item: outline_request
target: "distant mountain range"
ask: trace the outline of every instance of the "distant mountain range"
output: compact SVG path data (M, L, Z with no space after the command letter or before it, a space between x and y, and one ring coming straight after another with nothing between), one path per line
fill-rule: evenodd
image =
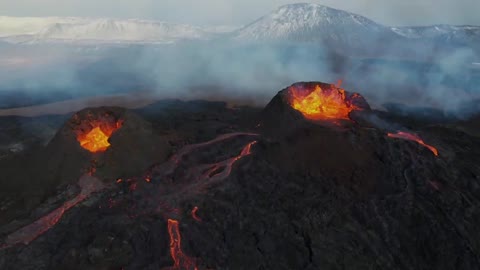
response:
M172 23L130 19L132 20L102 19L50 17L43 18L33 17L6 17L4 16L0 18L0 40L12 43L66 42L81 42L94 44L99 43L172 43L180 40L205 39L209 39L209 32L199 27L189 25Z
M134 43L147 44L158 43L163 44L189 40L204 41L220 39L230 41L252 43L264 42L286 43L315 43L341 49L372 47L372 42L389 46L396 44L426 42L451 46L464 46L476 49L480 43L480 26L460 26L444 25L409 27L391 27L382 25L362 16L316 4L302 4L283 5L272 12L245 26L238 29L231 30L221 27L205 28L189 25L164 22L140 20L99 19L60 17L0 17L0 41L16 44L30 44L54 42L59 43L89 44Z
M430 39L434 41L451 43L452 44L467 45L480 44L480 26L464 25L460 26L446 25L434 25L432 26L404 27L392 27L391 29L398 34L407 38L416 39Z

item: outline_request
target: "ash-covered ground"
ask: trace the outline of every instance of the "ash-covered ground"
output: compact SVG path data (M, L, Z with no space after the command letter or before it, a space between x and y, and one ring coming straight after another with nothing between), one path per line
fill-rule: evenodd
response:
M284 102L287 89L278 94L265 108L233 107L221 102L191 101L161 101L141 109L91 108L75 115L112 113L124 119L123 125L110 139L111 146L103 153L90 153L82 148L69 132L74 115L32 117L0 117L0 269L401 269L480 269L480 155L479 118L457 120L453 119L406 116L393 111L371 111L367 104L360 112L352 112L350 119L325 124L307 119ZM413 133L426 145L389 135L399 131ZM438 151L437 155L424 145L432 146Z

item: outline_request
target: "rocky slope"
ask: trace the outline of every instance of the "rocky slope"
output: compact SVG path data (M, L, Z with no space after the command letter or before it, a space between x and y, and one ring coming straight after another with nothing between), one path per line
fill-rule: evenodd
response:
M59 186L55 195L30 208L35 210L19 216L21 204L2 194L0 236L4 245L0 253L0 269L196 269L329 269L475 269L479 267L480 237L477 228L479 224L480 172L480 140L472 133L465 133L454 123L430 123L386 112L372 111L364 104L348 119L328 123L308 120L289 105L287 89L280 92L264 110L246 107L228 108L221 103L164 101L136 111L173 150L170 158L152 165L142 176L120 179L102 179L105 186L78 202L84 187L75 185ZM18 229L61 207L70 201L68 211L42 234L27 243L11 244L19 236ZM439 151L439 156L417 142L388 136L389 129L400 129L416 134ZM22 152L9 156L28 170L30 164L20 157ZM42 153L44 149L26 147L25 154ZM111 148L121 150L125 141L116 139ZM12 179L10 175L2 175L2 182ZM27 225L21 232L33 232ZM309 87L315 83L293 85ZM317 83L325 89L329 85Z

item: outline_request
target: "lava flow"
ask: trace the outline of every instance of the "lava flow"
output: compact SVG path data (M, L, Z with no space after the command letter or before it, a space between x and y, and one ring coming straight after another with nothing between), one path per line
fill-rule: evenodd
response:
M157 172L162 175L168 175L172 173L176 169L178 165L181 161L184 156L199 148L203 147L235 137L240 136L259 136L259 134L254 133L238 132L230 133L221 135L209 141L196 144L188 145L184 147L171 157L168 162L159 165L153 168L151 172Z
M179 228L179 221L172 219L168 219L168 231L170 238L170 253L172 258L174 262L173 269L179 270L183 269L187 270L192 269L196 270L198 269L196 265L195 260L186 255L182 250L181 245L181 236Z
M113 132L120 128L122 126L122 122L118 121L112 124L107 122L97 121L94 123L92 123L93 128L87 132L78 134L77 139L82 147L87 150L93 153L106 151L110 145L109 141L108 141Z
M246 156L251 154L251 149L252 145L256 144L258 141L252 141L244 147L239 155L222 161L214 164L206 165L199 167L205 167L207 168L205 172L199 179L199 183L209 183L213 181L217 181L222 180L228 177L231 173L233 166L235 162Z
M402 131L398 131L397 133L387 133L388 137L403 139L417 142L419 144L427 148L436 156L438 156L438 150L434 147L425 143L419 136L414 134Z
M167 196L178 196L178 194L183 194L180 196L185 197L185 194L198 194L204 192L206 188L213 184L223 180L230 176L233 166L236 162L244 157L252 154L251 147L258 141L252 141L245 145L241 150L240 154L218 162L210 164L203 164L188 168L183 174L183 179L185 179L187 183L183 183L176 188L174 193L170 192ZM165 164L160 166L155 170L164 177L171 174L177 169L178 162L180 162L180 158L171 160L177 163L168 162ZM166 213L173 213L173 208L164 202L155 203L156 211ZM192 218L201 223L201 220L197 214L198 209L196 206L191 212ZM225 138L225 135L214 139L218 141L218 138ZM158 168L163 168L166 170L158 170Z
M19 244L28 244L57 224L65 213L67 211L87 198L93 193L102 189L103 187L102 183L97 178L85 175L79 179L79 185L81 188L81 192L77 196L70 200L65 202L63 205L46 215L34 222L8 235L5 241L5 247L8 247Z
M191 212L192 218L199 222L203 221L198 217L197 213L198 209L198 208L196 205L192 210Z
M319 85L315 85L314 89L295 87L297 86L291 86L288 91L290 98L290 105L295 109L303 114L305 118L313 120L344 119L349 119L349 113L354 110L359 109L348 100L345 90L332 86L328 88L322 89Z

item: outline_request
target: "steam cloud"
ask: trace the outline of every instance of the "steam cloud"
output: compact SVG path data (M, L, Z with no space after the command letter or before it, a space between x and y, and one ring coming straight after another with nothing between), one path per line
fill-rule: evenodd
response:
M415 44L404 46L385 45L380 42L370 44L382 44L377 48L370 48L363 58L356 56L347 57L330 48L313 45L253 45L218 42L190 42L177 45L153 45L78 47L57 45L53 46L29 45L13 47L8 45L0 46L3 55L0 59L0 97L10 92L22 92L33 97L39 95L47 99L59 99L73 97L148 90L162 98L212 98L230 100L247 100L256 105L264 105L281 89L297 81L314 81L335 82L342 78L345 90L358 92L365 96L373 107L379 107L385 103L391 102L436 108L463 116L473 111L464 109L464 103L479 98L480 72L473 63L478 62L477 53L470 49L458 49L448 52L436 52L432 47ZM404 60L389 56L400 55L406 50L410 54ZM383 60L370 57L379 51L384 55ZM8 106L6 98L0 106Z

